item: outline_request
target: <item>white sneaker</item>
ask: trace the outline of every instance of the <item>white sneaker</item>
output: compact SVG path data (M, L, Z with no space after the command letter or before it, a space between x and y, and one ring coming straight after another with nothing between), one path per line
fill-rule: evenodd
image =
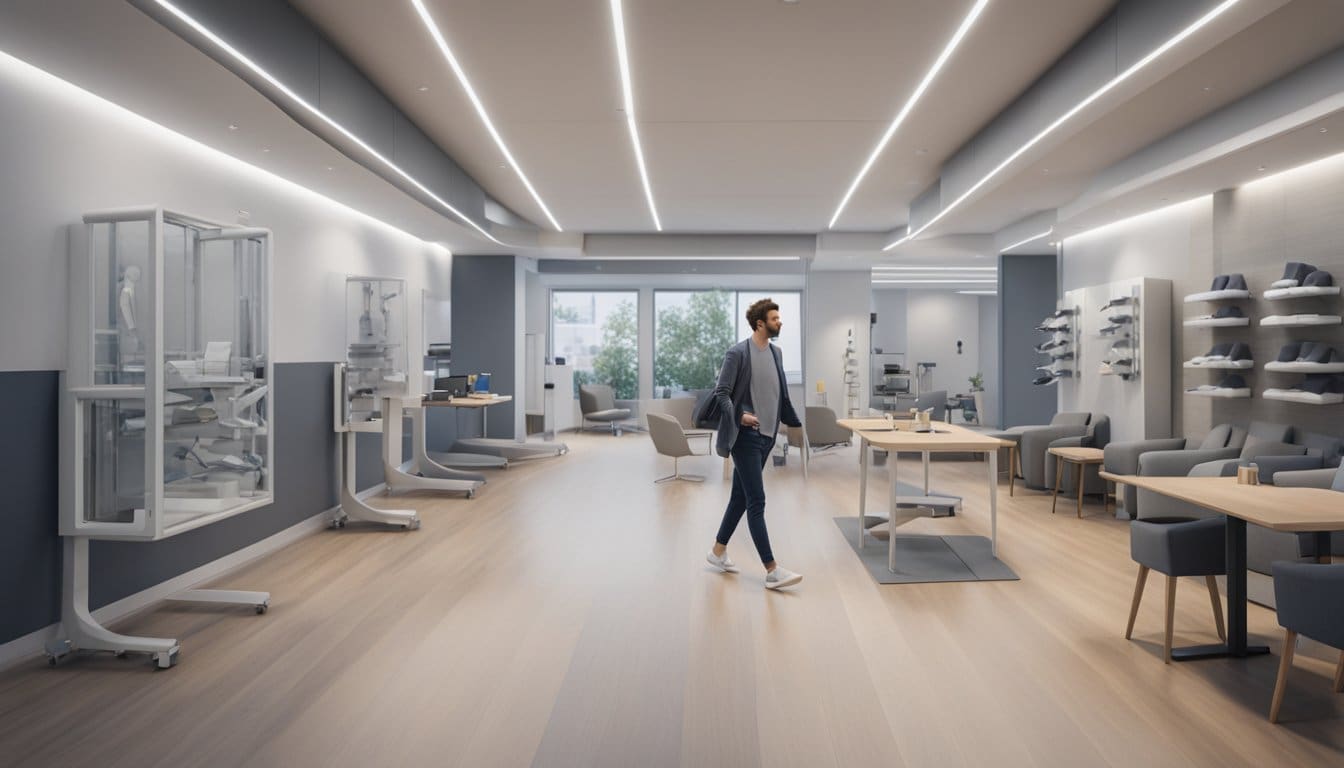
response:
M774 570L767 573L765 581L766 588L771 589L780 589L786 587L792 586L800 582L803 578L801 574L790 571L782 567L777 566Z
M706 559L712 565L718 568L723 572L732 573L737 573L739 570L737 566L729 557L726 552L721 557L714 554L712 550L707 555Z

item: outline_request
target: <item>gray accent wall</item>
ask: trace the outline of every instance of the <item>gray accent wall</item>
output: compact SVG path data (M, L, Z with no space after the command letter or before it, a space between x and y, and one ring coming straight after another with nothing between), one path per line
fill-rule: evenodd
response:
M90 549L91 609L96 609L238 551L337 505L336 436L332 426L331 363L277 363L274 367L277 400L274 405L276 494L275 503L156 543L94 541ZM0 592L0 645L60 621L61 541L57 533L58 498L58 372L39 372L0 372L0 400L24 405L12 410L8 433L24 437L0 443L0 479L10 497L0 509L0 583L10 587ZM267 589L276 585L258 584L257 589Z
M521 372L517 370L516 349L523 331L518 322L518 295L516 283L515 256L464 256L455 254L452 263L452 325L454 329L452 369L455 375L491 372L491 391L514 396L513 402L490 406L488 416L489 438L514 438L514 409L522 407ZM453 409L435 409L448 412L447 418L460 419L462 433L472 436L479 435L480 416L473 412L454 416ZM430 430L437 435L445 416L435 416Z
M1053 387L1035 387L1032 382L1039 374L1034 369L1042 358L1032 349L1043 337L1035 328L1043 318L1055 311L1058 292L1056 259L1055 255L1005 255L1000 255L998 294L1005 299L999 302L999 373L1000 389L997 401L998 424L1003 427L1048 423L1056 412L1057 393Z

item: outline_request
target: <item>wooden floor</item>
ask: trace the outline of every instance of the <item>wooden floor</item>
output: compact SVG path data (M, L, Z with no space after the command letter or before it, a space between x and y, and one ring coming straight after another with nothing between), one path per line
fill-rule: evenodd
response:
M1298 653L1279 727L1266 722L1282 636L1271 612L1252 605L1250 632L1275 650L1273 657L1162 664L1162 586L1153 579L1131 643L1122 638L1136 568L1128 556L1127 528L1090 500L1080 521L1069 504L1052 517L1047 493L1000 494L1000 554L1022 581L881 586L874 583L831 520L857 504L856 451L814 459L808 482L795 464L767 471L768 521L779 562L806 575L792 593L767 592L744 524L729 548L744 572L720 576L703 562L729 491L714 457L684 461L683 470L709 475L704 485L651 483L671 468L642 434L566 436L571 455L497 474L475 500L401 497L422 512L424 529L408 533L361 528L322 532L221 580L221 585L272 591L270 614L164 606L123 622L120 631L180 638L180 665L157 673L144 661L90 655L50 670L40 658L0 674L0 764L46 766L528 766L1124 766L1339 765L1344 763L1344 695L1329 694L1333 658ZM935 486L965 495L965 511L955 519L919 520L906 530L988 533L983 463L934 463ZM1213 641L1214 627L1202 580L1182 580L1176 621L1177 645ZM872 501L886 498L879 468Z

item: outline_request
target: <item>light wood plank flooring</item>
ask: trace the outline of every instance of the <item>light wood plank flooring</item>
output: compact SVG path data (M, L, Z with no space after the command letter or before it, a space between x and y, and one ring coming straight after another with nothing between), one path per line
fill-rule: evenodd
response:
M40 658L0 674L0 765L79 766L526 766L1125 766L1340 765L1344 760L1344 696L1329 693L1334 657L1298 653L1279 727L1266 723L1281 635L1271 611L1251 606L1250 631L1277 654L1249 660L1162 664L1162 582L1153 580L1130 643L1122 638L1137 567L1129 560L1127 529L1090 500L1080 521L1069 504L1051 516L1049 494L1000 490L1000 552L1022 581L877 586L831 521L857 504L856 450L815 458L807 482L796 464L767 471L768 521L779 562L806 575L792 593L766 592L744 522L730 548L744 572L720 576L703 562L729 491L714 457L683 461L683 470L707 474L707 483L651 484L670 469L644 435L567 435L571 455L498 472L474 501L414 495L387 502L419 508L425 527L410 533L361 528L322 532L221 580L221 585L272 591L270 614L164 605L121 623L120 631L181 638L180 666L157 673L144 661L92 655L49 670ZM988 533L983 463L934 463L934 485L966 497L965 511L955 519L919 520L906 531ZM1214 628L1203 580L1181 580L1176 644L1213 641ZM877 469L871 503L885 499L884 469Z

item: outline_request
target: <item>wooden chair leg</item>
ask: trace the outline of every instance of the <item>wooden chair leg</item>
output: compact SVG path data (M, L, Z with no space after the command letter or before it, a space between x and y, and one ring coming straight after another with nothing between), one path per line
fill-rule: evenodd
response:
M1211 601L1217 632L1220 639L1224 642L1227 640L1224 621L1224 617L1216 577L1212 575L1207 575L1206 579Z
M1340 656L1337 667L1334 680L1333 691L1337 693L1344 692L1344 650L1342 650Z
M1016 446L1014 445L1009 447L1009 455L1008 459L1010 482L1010 497L1014 496L1015 479L1017 475L1017 455Z
M1147 577L1150 569L1146 566L1140 564L1136 582L1125 637L1128 641L1132 636L1132 632L1140 605Z
M1166 601L1163 657L1166 664L1171 664L1171 652L1173 640L1174 616L1177 576L1166 576Z
M1082 507L1084 491L1084 474L1086 465L1080 463L1070 465L1075 467L1075 478L1077 485L1078 494L1076 515L1078 519L1082 519Z
M1273 695L1269 717L1271 723L1278 723L1280 709L1286 688L1288 674L1291 667L1295 651L1297 632L1290 630L1285 630L1285 636L1280 665Z

